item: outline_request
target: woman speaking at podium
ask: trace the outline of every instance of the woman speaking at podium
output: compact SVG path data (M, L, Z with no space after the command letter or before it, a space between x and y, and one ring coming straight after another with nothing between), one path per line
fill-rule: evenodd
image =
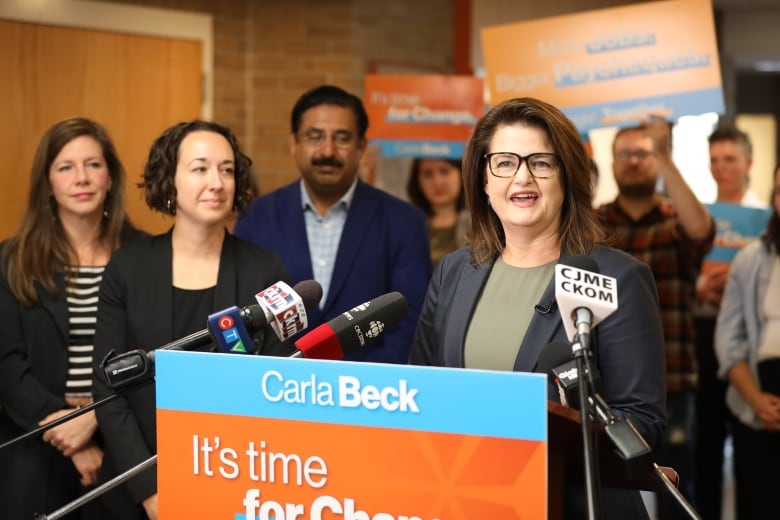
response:
M569 343L563 321L572 318L560 315L555 302L555 265L566 255L588 255L598 264L601 274L616 278L619 308L593 329L591 351L604 385L601 394L615 414L630 419L651 447L661 439L665 421L665 372L662 329L655 283L648 267L624 253L602 245L602 232L591 206L591 188L588 156L576 128L557 108L529 97L501 102L479 120L465 151L463 174L467 206L471 215L471 244L444 257L432 276L410 354L412 364L527 372L537 371L540 352L551 342ZM649 518L637 490L602 489L601 518ZM565 518L585 518L582 486L578 489L566 489ZM551 388L550 399L558 400L558 393Z
M141 183L147 204L152 209L173 217L174 225L167 233L139 241L117 251L106 269L101 289L95 341L95 369L94 386L97 399L112 394L97 365L113 350L120 353L139 348L150 350L206 328L208 316L222 308L255 304L254 294L280 280L287 281L288 275L278 256L258 246L234 237L227 229L229 219L249 201L252 195L250 161L240 150L233 132L219 124L197 120L177 124L166 130L152 145ZM145 385L127 392L97 410L98 423L106 441L106 466L112 465L115 473L122 473L156 454L155 394L153 385ZM157 491L156 468L152 468L127 481L122 487L132 503L123 510L114 512L113 519L157 517ZM274 334L266 334L260 347L264 354L272 355L283 348Z

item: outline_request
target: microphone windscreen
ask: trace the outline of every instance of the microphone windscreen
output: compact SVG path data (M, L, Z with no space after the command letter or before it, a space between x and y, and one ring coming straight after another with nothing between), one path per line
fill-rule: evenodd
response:
M358 348L364 346L366 342L381 336L385 331L401 322L406 316L408 312L408 306L406 300L402 294L398 291L384 294L360 305L335 317L328 322L338 337L343 349L343 353L347 354Z
M293 288L299 296L300 296L307 311L310 310L315 309L319 304L323 294L322 286L316 280L305 280L296 284Z
M600 273L600 269L596 261L586 255L573 255L571 256L562 257L559 263L568 266L591 272Z
M329 323L324 323L313 329L295 342L296 349L306 358L332 360L338 360L342 358L344 354L341 342Z
M374 339L381 335L388 329L400 323L408 313L408 305L406 300L400 292L391 292L375 298L344 312L300 338L295 343L296 348L303 353L304 357L322 359L340 359L345 355L360 347L364 346L366 342Z

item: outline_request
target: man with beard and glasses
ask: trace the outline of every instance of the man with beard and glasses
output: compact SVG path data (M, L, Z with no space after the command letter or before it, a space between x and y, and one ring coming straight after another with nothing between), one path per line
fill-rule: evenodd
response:
M373 298L396 290L405 296L409 308L408 316L397 327L349 355L345 359L406 364L411 343L431 272L430 250L425 216L421 210L365 183L358 176L360 160L366 148L367 115L361 99L335 86L323 85L308 91L299 98L292 110L289 149L302 178L256 199L246 213L236 223L235 234L277 253L289 271L292 284L312 278L322 284L323 296L318 308L308 313L310 329Z
M656 454L658 464L674 467L680 474L680 490L694 504L693 442L695 433L695 392L697 380L693 316L696 278L705 254L712 248L715 234L715 223L708 211L696 197L673 162L671 154L671 126L660 117L651 117L639 127L621 128L613 140L613 171L618 190L618 197L598 210L612 245L624 250L650 266L657 285L664 330L666 364L667 424L664 441ZM660 493L657 497L658 519L688 518L687 513L668 495ZM664 184L665 197L655 190L659 180Z

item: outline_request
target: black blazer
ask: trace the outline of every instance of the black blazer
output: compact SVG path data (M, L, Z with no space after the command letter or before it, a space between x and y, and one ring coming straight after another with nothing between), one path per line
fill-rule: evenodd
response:
M616 415L627 415L652 447L662 439L665 422L665 369L662 328L656 287L649 267L624 252L599 246L590 256L598 263L601 273L617 278L618 310L595 327L592 348L603 383L602 395ZM464 368L463 350L469 323L495 260L475 266L469 262L470 249L464 248L444 257L437 267L429 285L410 355L410 362L414 364ZM553 277L539 301L528 301L527 305L534 307L534 315L523 338L517 338L518 350L514 371L537 372L539 356L545 346L551 342L568 342L562 319L555 300L555 286ZM605 520L649 519L638 491L601 488L601 517ZM582 486L573 485L565 490L565 519L586 518L586 504ZM548 398L557 401L559 396L553 385L548 385Z
M106 268L101 288L95 342L95 374L93 379L95 398L99 399L113 393L100 374L99 365L112 349L120 353L139 348L149 351L175 340L173 325L172 246L170 232L143 240L117 251ZM104 468L121 473L152 456L156 451L155 391L152 383L131 390L97 410L99 426L106 441ZM278 281L288 281L288 274L277 255L227 233L222 248L213 312L234 305L242 306L252 304L256 293ZM136 505L156 492L156 470L150 470L129 481L125 486ZM288 344L282 345L271 331L267 329L262 340L261 352L266 355L285 355L293 350ZM207 324L207 317L203 315L203 329Z
M68 313L66 300L51 295L36 283L36 288L41 304L33 307L22 306L11 293L4 269L0 278L0 442L4 442L38 427L38 422L51 413L67 407L64 397L67 372ZM78 494L65 492L61 489L70 481L72 488L79 478L67 473L73 466L69 459L62 456L58 450L42 442L39 436L0 450L0 502L9 518L32 518L34 513L50 513L53 505L58 507L75 498ZM48 477L51 471L63 472L62 482L48 485ZM63 276L58 276L56 282L63 296L65 285ZM58 500L54 505L49 500Z
M66 408L65 396L68 364L68 305L65 296L65 279L61 273L54 278L60 295L52 295L36 282L35 287L40 304L30 307L22 305L11 292L6 272L3 267L0 271L0 444L38 427L38 422L53 412ZM9 518L32 518L34 513L49 513L82 495L85 491L79 484L80 477L70 459L62 456L58 450L42 442L40 435L0 450L0 502L3 506L3 515ZM123 242L128 242L146 235L128 227L123 233ZM8 243L4 242L0 247L0 257Z

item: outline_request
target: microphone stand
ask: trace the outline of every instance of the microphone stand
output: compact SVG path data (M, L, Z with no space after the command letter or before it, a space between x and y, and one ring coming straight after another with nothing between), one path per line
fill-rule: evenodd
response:
M158 456L155 454L149 458L92 490L48 515L36 513L34 520L57 520L74 511L80 507L100 496L150 467L156 465Z
M702 518L695 510L675 485L669 479L654 461L652 465L655 472L664 485L666 489L677 501L681 507L688 515L693 520L702 520Z
M614 448L615 452L626 465L626 471L630 478L635 478L644 473L644 468L650 465L667 490L675 499L691 520L703 520L679 490L663 472L657 463L647 460L651 455L651 450L648 444L641 434L633 425L629 419L615 416L598 393L593 390L592 397L587 397L588 406L592 411L594 420L599 419L604 425L604 429ZM592 372L588 366L587 378L582 376L582 369L578 359L578 382L579 398L583 399L582 382L587 379L589 386ZM592 469L586 450L585 457L586 472ZM581 355L583 365L589 365L588 356ZM586 406L580 400L580 411L585 410ZM585 424L586 419L583 418L581 423ZM601 503L594 499L595 504Z
M590 402L588 395L588 383L591 373L586 349L581 343L581 339L578 335L572 345L573 354L576 360L578 376L577 380L583 442L583 461L585 476L588 516L589 520L598 520L600 516L600 506L601 498L596 436L597 430L596 426L591 424L591 415L595 418L595 414L589 414Z
M112 400L117 397L117 394L111 394L105 398L82 407L75 409L71 412L50 422L7 441L0 445L0 450L19 442L35 436L59 425L96 408L106 402Z
M133 377L121 385L115 385L107 381L115 393L107 396L100 400L80 408L48 423L7 441L0 445L0 450L46 431L96 408L116 398L127 390L136 388L154 381L154 375L150 363L144 359L144 372ZM135 350L117 354L112 350L101 363L101 367L110 360L118 360L130 355L145 357L156 350L187 350L206 345L211 338L211 334L208 329L204 329L175 340L149 352Z
M29 438L33 437L72 419L97 408L110 401L120 396L122 392L108 395L104 398L79 408L75 409L71 412L23 434L7 441L0 445L0 450ZM140 386L153 382L153 378L136 383ZM125 389L130 389L135 387L129 387Z

